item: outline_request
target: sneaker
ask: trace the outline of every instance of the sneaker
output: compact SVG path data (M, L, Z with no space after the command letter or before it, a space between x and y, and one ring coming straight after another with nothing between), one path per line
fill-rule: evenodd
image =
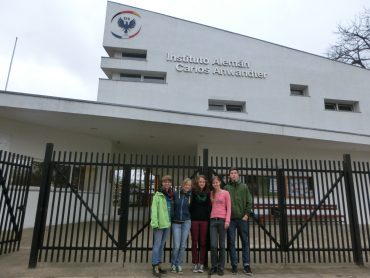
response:
M238 271L237 266L235 265L233 266L232 267L232 275L236 275Z
M245 266L244 267L243 271L246 275L251 276L252 276L252 272L250 267L251 266L247 265Z
M219 268L217 273L219 276L223 276L224 274L224 270Z
M200 264L199 266L198 264L198 273L203 273L204 271L204 265Z
M197 264L193 264L192 271L193 273L197 273L199 271L198 266Z
M153 268L152 273L154 276L159 278L160 276L161 278L161 272L160 274L158 265L154 265L152 266Z
M177 266L177 273L179 274L183 274L183 271L181 266Z
M217 268L213 268L213 266L209 271L209 273L207 274L212 275L217 273Z
M163 274L167 274L167 270L162 269L160 265L158 266L159 272L159 273Z
M171 268L171 273L177 273L177 270L175 265L172 265Z

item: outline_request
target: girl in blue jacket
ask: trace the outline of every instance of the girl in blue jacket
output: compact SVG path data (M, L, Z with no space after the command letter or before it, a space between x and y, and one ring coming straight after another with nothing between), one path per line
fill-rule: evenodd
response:
M174 192L174 216L172 220L173 243L171 267L171 272L181 274L183 273L182 266L187 240L191 226L191 218L189 208L191 200L191 191L192 183L191 179L187 178L183 181L181 190Z

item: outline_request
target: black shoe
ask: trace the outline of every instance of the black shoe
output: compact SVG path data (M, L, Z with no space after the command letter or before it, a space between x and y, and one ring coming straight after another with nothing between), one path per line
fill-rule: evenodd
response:
M243 271L246 275L251 276L252 276L252 272L250 267L251 266L247 265L245 266L244 267Z
M209 273L207 274L212 275L217 273L217 268L213 268L213 266L209 271Z
M161 266L158 266L159 273L162 274L167 274L167 271L161 268Z
M235 266L232 266L232 275L236 275L238 271L236 264Z
M223 276L224 274L224 270L222 269L218 269L217 275L218 273L219 276Z
M153 275L156 277L161 277L161 272L160 274L158 265L152 265L153 269L152 270Z

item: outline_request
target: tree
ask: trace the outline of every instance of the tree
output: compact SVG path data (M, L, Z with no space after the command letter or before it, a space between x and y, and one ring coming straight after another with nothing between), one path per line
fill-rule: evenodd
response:
M331 59L343 62L361 67L361 68L370 69L370 9L364 8L364 11L357 15L355 19L347 26L338 25L338 31L335 33L339 35L338 42L330 47L327 55Z

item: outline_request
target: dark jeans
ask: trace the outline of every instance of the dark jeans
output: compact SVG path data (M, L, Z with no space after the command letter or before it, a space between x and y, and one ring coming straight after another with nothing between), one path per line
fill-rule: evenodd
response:
M205 263L205 259L207 252L206 248L207 248L206 244L207 244L208 225L208 221L204 221L192 220L191 225L192 248L192 263L195 264L200 264L204 265Z
M225 239L226 231L224 226L225 224L225 220L223 219L211 219L210 222L210 235L211 257L211 262L212 268L224 269L225 261ZM219 248L219 255L218 252L218 246Z
M236 230L238 231L238 235L240 236L242 244L242 252L243 266L251 264L250 263L250 257L249 234L249 222L241 219L231 219L229 228L227 232L228 245L231 264L233 266L237 266L238 263L236 249L235 244L236 246Z

